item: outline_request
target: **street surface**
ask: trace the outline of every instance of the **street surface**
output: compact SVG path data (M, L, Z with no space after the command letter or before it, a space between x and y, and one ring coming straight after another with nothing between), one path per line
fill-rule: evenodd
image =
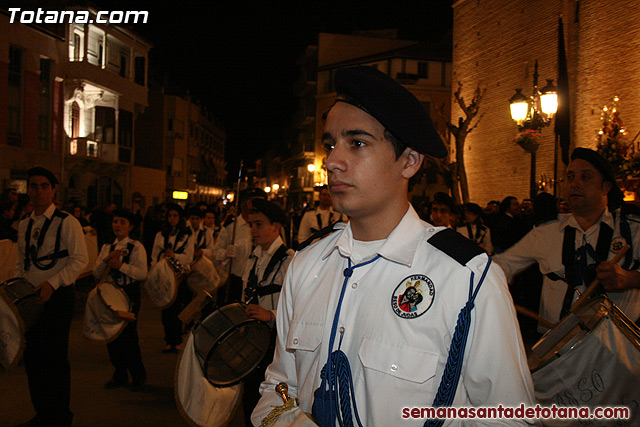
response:
M69 354L71 367L71 409L74 414L73 426L77 427L110 426L136 427L149 426L173 426L177 427L190 425L178 412L174 396L174 384L175 366L178 358L178 354L162 354L161 349L165 346L160 310L152 305L144 290L142 292L142 300L138 328L143 359L147 372L147 383L141 391L135 392L125 388L106 390L103 385L112 377L113 369L109 360L105 344L88 340L82 333L84 307L88 291L85 286L79 285L76 294L77 298L75 314L71 325ZM27 379L23 365L21 363L12 373L0 369L0 426L11 426L28 421L35 415L29 395ZM244 426L241 408L238 408L230 426L237 427Z

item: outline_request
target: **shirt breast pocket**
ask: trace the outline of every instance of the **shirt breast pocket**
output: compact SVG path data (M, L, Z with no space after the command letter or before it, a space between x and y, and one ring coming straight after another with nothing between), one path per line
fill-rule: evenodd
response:
M367 389L386 390L402 390L402 393L384 393L385 406L393 411L407 405L413 399L418 399L417 404L430 405L433 401L437 385L435 381L439 355L436 353L414 347L397 345L364 338L361 344L358 355L363 367L364 382ZM382 402L371 402L374 407ZM373 392L373 396L381 396Z

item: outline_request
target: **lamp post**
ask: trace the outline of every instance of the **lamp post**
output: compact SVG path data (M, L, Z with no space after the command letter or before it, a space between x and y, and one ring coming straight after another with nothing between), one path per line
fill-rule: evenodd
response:
M521 88L515 89L516 93L510 99L510 105L511 117L516 123L520 132L528 129L539 132L543 127L547 127L551 122L553 117L557 110L557 91L553 83L553 79L547 79L547 85L541 90L538 89L538 62L536 59L533 77L533 90L532 95L528 97L523 94ZM537 145L533 145L529 148L525 148L531 155L530 192L530 198L536 197L537 189L536 174L535 170L536 166L536 155Z

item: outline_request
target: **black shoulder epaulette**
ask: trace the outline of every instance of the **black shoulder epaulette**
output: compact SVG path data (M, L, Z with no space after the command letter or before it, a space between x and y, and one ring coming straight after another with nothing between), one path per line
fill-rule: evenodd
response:
M69 213L56 209L54 212L53 216L56 216L61 218L62 219L67 218L65 217L69 216Z
M459 233L452 229L448 228L438 232L428 239L428 243L445 253L462 265L466 265L468 261L485 252L479 245L463 236Z
M315 241L323 238L329 235L334 231L334 227L336 223L341 221L336 221L335 223L331 224L312 234L309 238L302 242L298 246L297 251L303 250L305 248L309 246Z

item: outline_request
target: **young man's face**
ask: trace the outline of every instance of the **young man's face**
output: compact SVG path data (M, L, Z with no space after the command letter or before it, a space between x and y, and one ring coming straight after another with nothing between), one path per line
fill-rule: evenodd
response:
M32 203L35 210L46 208L52 204L55 196L55 191L50 182L46 177L36 175L29 178L28 191L28 195Z
M134 228L126 218L115 216L112 222L112 227L115 237L119 240L124 239L122 238L128 237L129 234Z
M344 102L338 102L331 109L326 119L323 143L327 152L326 164L329 175L328 179L334 208L354 219L385 211L388 206L398 201L399 197L406 198L406 186L408 178L416 172L412 168L410 173L404 167L404 156L397 160L391 143L384 136L384 127L375 118L356 107ZM407 178L402 175L411 173Z
M205 226L209 228L213 228L215 225L215 217L214 213L210 212L207 212L205 215L204 222Z
M193 230L197 230L198 229L200 225L201 219L199 216L195 215L192 215L188 217L190 223Z
M451 217L451 211L448 206L435 202L434 202L431 209L431 218L433 225L438 226L443 226L447 227L450 225Z
M265 214L259 212L249 214L249 224L251 227L251 234L253 241L256 246L260 246L264 249L267 249L279 235L280 228L280 224L271 222Z
M565 192L568 204L572 212L581 213L606 206L607 200L607 195L611 187L610 182L604 182L601 173L590 163L582 159L576 159L572 161L567 169L565 184Z

